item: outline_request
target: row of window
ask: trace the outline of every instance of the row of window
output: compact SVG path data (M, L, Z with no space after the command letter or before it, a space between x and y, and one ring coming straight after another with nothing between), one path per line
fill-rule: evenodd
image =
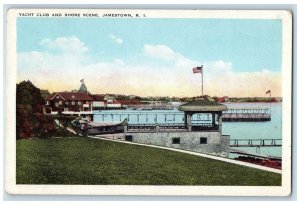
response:
M82 103L81 101L71 101L71 103L70 101L71 105L75 105L77 103L79 105L83 104ZM63 105L63 101L59 100L61 101L55 102L56 107L58 105ZM46 101L46 105L50 105L50 101ZM69 103L69 101L65 101L65 104L68 105ZM87 104L88 104L88 101L84 102Z
M175 137L177 138L172 138L172 144L180 144L180 137ZM200 144L207 144L207 137L200 137Z

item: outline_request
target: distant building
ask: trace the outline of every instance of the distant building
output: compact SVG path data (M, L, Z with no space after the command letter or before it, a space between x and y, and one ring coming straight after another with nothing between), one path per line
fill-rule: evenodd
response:
M115 100L115 98L113 96L109 95L105 95L104 97L104 101L108 104L110 104L114 102Z
M121 101L112 101L114 102L108 103L107 102L106 107L109 108L121 108Z
M106 107L106 103L104 99L104 95L100 95L96 94L94 95L90 95L93 99L93 110L100 110Z
M135 95L129 95L129 97L128 95L129 99L134 99L138 97Z
M91 112L92 110L93 102L93 98L89 95L84 93L72 92L55 92L45 98L45 112L48 113L52 114L56 114L60 112L64 114L68 114L71 112L76 112L80 114L80 112Z
M124 100L119 100L121 101L121 105L124 107L131 105L137 105L141 104L140 99L122 99Z
M225 97L221 97L217 98L217 102L228 102L229 101L229 97L227 96L223 96Z

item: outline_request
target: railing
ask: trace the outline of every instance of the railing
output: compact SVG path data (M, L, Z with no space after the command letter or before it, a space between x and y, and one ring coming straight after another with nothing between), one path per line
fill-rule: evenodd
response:
M282 146L282 139L231 139L230 142L230 147L277 147Z
M224 115L223 113L222 120L225 122L230 122L245 121L271 121L271 114L264 114L260 113L254 114L246 114L248 113L240 114L231 114L225 113Z
M154 132L173 131L187 131L187 127L182 123L163 123L161 124L128 124L127 129L130 132ZM206 123L199 123L195 124L191 124L192 131L202 131L206 130L215 131L219 129L219 126L217 125L213 126L212 124Z
M134 123L167 123L171 122L178 123L184 123L184 113L179 111L175 112L171 111L172 112L160 111L145 111L139 110L135 111L129 110L119 111L115 111L111 110L113 111L94 112L95 117L99 117L101 121L117 121L115 120L121 121L127 118L129 124ZM230 109L227 111L223 112L222 118L224 122L229 121L271 121L271 115L267 113L269 109L248 109ZM210 113L195 113L192 118L192 123L196 123L200 122L203 123L207 122L212 123L213 117Z
M225 114L268 114L269 112L269 108L261 107L263 108L259 107L247 107L241 108L242 107L238 108L228 108L227 111L222 112Z
M245 113L243 114L241 113L237 114L231 113L233 114L225 113L224 113L222 117L225 118L229 117L236 118L254 118L271 117L271 115L269 114L258 113L256 114L249 114Z
M158 104L142 104L130 105L126 106L131 109L137 109L154 110L173 110L174 108L174 106L170 104L160 103Z
M76 114L74 115L79 114L84 115L85 114L92 115L93 113L93 111L63 111L62 114L68 114L69 115Z

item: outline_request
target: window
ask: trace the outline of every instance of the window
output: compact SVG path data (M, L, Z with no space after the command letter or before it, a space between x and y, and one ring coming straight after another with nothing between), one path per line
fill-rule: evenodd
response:
M72 101L71 104L74 105L75 105L75 101Z
M132 141L133 139L132 135L125 135L125 141Z
M60 99L59 104L60 105L62 105L62 101Z
M78 101L78 105L81 105L81 101Z
M200 144L207 144L207 138L205 137L200 137Z
M46 105L50 105L50 102L48 101L46 101Z
M177 138L172 138L172 144L180 144L180 138L179 137Z
M65 101L65 104L68 105L70 103L67 101Z

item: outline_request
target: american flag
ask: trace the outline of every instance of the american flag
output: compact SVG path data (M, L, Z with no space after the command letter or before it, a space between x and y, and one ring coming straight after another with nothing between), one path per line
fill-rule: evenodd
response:
M199 67L195 67L191 70L193 70L193 73L202 73L203 69L203 66Z
M265 93L268 94L272 93L271 92L271 90L269 90Z

